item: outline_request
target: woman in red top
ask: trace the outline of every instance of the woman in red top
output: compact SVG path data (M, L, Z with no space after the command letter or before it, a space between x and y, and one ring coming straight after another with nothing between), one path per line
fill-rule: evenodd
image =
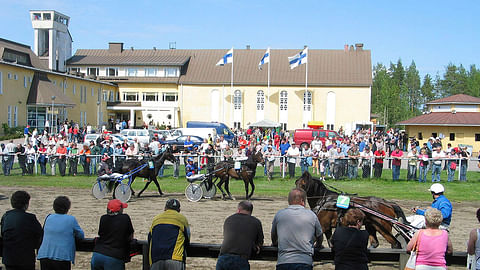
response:
M41 175L46 175L46 166L47 160L48 162L46 151L47 153L47 148L45 147L43 143L40 143L38 150L39 157L38 158L38 162L40 166L41 170Z
M374 153L375 158L374 171L374 177L377 178L381 178L383 168L383 164L385 155L385 151L383 150L383 146L379 146L381 147L377 147L377 149Z

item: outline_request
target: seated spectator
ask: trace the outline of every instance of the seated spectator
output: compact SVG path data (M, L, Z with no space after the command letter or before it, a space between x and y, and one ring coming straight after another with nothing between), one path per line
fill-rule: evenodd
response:
M58 196L53 203L53 208L56 214L50 214L45 218L43 240L38 253L37 259L40 259L41 270L50 269L58 270L63 269L67 270L71 269L71 263L75 263L75 254L76 248L75 243L75 239L84 239L84 232L80 227L75 217L67 214L70 208L71 203L67 196Z
M96 240L91 261L91 270L98 270L117 269L121 270L125 269L125 262L129 261L129 252L130 242L133 238L134 230L130 218L127 214L123 214L123 209L129 206L117 199L109 200L107 207L107 214L102 216L100 220L98 235L100 235Z
M361 229L365 215L360 209L350 208L343 218L342 226L337 227L333 235L332 240L333 246L332 251L334 255L335 270L348 270L352 269L361 270L368 269L368 265L367 248L369 235L367 231Z
M3 246L2 261L7 270L14 270L18 269L23 270L28 270L35 269L35 249L39 248L40 243L43 231L42 227L34 214L28 213L25 211L29 208L30 195L24 191L16 191L11 197L11 204L13 209L6 212L1 219L1 234L3 241Z
M446 266L445 253L452 253L453 251L452 244L449 238L447 230L438 229L443 219L442 214L438 209L430 208L425 211L426 228L417 231L407 245L407 251L412 251L416 242L417 250L416 269L422 270L423 269L430 269L447 270Z

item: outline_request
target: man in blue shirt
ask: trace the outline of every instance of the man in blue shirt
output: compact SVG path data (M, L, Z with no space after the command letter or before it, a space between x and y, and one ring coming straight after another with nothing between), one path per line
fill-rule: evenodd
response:
M429 190L432 194L434 200L431 205L432 208L435 208L442 212L443 220L439 228L442 229L448 230L451 221L452 215L452 204L443 194L445 190L443 185L439 183L433 183ZM425 224L424 220L425 209L420 209L415 206L412 210L416 215L412 217L408 217L407 220L412 223L412 227L413 226L418 227ZM420 220L420 218L423 218L423 224L416 225L413 224ZM413 219L411 222L408 218Z
M281 154L282 157L286 155L287 151L290 147L291 146L288 141L288 140L284 138L281 143L279 147ZM283 158L281 159L280 160L280 166L281 170L286 171L286 161L285 163Z
M184 150L190 152L193 150L193 142L191 140L190 136L188 136L186 141L184 143Z

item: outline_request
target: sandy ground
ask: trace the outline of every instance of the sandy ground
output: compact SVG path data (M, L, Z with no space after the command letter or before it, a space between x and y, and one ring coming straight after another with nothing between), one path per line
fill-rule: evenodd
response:
M205 243L215 243L220 244L222 240L222 229L225 218L234 213L238 201L204 200L195 203L187 201L183 194L169 194L161 198L151 190L139 199L135 198L129 201L129 207L124 211L131 217L135 231L135 239L146 239L151 222L154 216L163 211L166 200L173 197L178 198L182 203L181 211L187 218L191 226L192 242ZM28 211L36 214L42 225L46 215L53 212L52 204L55 197L61 195L67 195L72 202L72 208L68 214L75 215L86 236L93 239L97 234L99 219L106 211L106 206L108 199L97 200L93 198L89 190L66 188L44 188L32 187L23 189L29 192L32 197ZM478 204L453 202L454 212L453 221L451 227L451 234L454 250L465 251L469 231L477 226L475 215ZM253 197L254 215L262 221L266 246L271 244L270 235L271 223L276 212L288 205L285 198L265 198ZM187 262L187 269L215 269L215 259L189 258ZM89 269L91 253L77 252L76 263L72 269ZM275 262L250 261L252 269L275 269ZM426 206L430 202L404 201L397 201L405 210L415 206ZM127 269L141 269L141 256L136 256L127 265ZM9 199L0 200L0 210L2 214L11 208ZM0 195L9 196L18 188L12 187L0 187ZM370 265L370 269L398 269L398 266L380 264ZM316 263L315 269L333 269L332 263ZM389 248L389 244L380 237L381 247ZM461 269L452 267L448 269Z

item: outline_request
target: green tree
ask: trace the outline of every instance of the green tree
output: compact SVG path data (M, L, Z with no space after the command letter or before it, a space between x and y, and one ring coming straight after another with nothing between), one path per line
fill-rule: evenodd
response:
M412 60L411 64L407 69L405 77L405 84L407 88L408 99L408 103L409 117L413 116L418 115L421 104L421 100L420 98L422 93L421 88L421 81L419 73L417 69L414 61Z

